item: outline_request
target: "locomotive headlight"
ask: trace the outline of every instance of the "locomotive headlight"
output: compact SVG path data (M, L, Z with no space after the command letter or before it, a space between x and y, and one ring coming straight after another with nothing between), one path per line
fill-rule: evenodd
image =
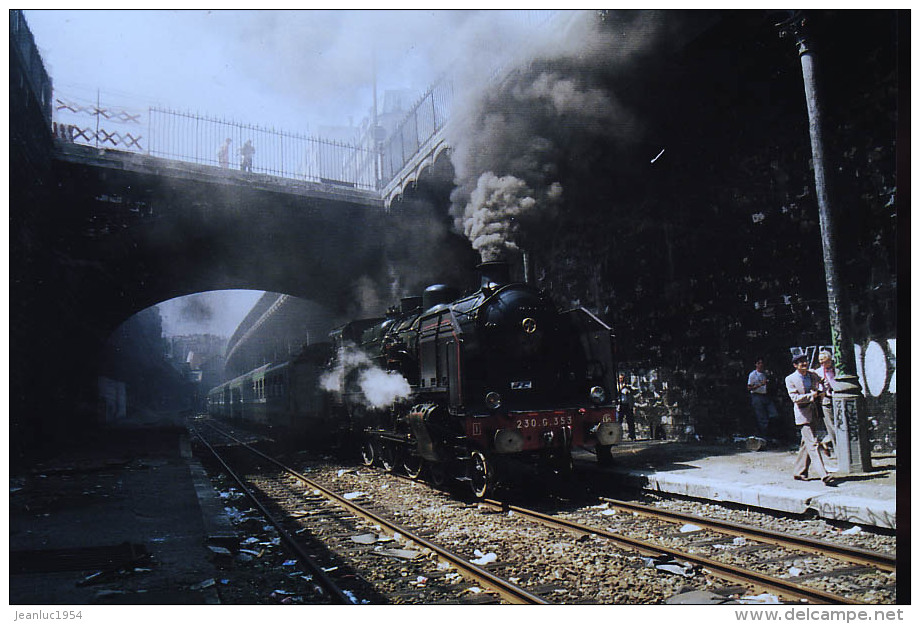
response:
M485 400L488 408L494 410L499 408L502 403L502 399L499 393L492 391L486 394Z
M606 399L606 393L603 387L599 386L595 386L590 389L589 393L592 402L597 405L603 403Z

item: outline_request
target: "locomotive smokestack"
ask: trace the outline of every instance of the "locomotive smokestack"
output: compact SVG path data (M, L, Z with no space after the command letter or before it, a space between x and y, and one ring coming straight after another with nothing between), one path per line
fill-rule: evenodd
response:
M422 306L423 302L423 297L419 296L412 296L408 297L405 297L400 300L400 310L402 314L407 314Z
M504 261L491 261L478 264L476 268L480 271L482 288L492 288L506 284L510 282L510 268L508 263Z

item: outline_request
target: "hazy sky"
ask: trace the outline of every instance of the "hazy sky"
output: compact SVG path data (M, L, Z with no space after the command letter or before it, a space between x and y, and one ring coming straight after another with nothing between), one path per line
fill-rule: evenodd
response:
M210 333L230 337L257 300L262 295L262 291L240 290L228 290L203 293L173 299L159 304L163 325L163 333L168 336Z
M25 10L25 15L58 94L94 99L98 88L104 104L143 107L153 104L286 130L314 133L320 125L348 125L350 117L357 125L372 107L374 68L376 64L379 97L386 88L410 88L422 93L450 61L452 36L465 24L485 17L469 11L396 11L76 10ZM493 13L487 18L496 23L503 14Z

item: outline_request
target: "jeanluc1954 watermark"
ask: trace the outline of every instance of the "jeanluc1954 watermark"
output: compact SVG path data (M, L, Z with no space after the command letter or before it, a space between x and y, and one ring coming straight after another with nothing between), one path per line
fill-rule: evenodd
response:
M82 611L76 610L39 610L35 611L15 611L13 621L16 622L26 620L82 620Z

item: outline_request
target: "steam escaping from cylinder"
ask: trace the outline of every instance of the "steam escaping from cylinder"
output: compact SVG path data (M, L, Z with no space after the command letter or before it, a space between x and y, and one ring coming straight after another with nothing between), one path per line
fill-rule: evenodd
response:
M411 392L410 384L402 375L394 371L387 371L374 364L370 358L354 344L348 342L338 352L333 369L323 374L319 380L320 387L326 391L341 395L347 392L358 399L365 407L376 409L387 409L398 401L409 397Z
M411 389L407 380L401 375L394 371L385 371L377 367L364 369L359 376L358 383L364 396L367 400L368 406L377 409L383 409L392 406L397 400L408 398Z

